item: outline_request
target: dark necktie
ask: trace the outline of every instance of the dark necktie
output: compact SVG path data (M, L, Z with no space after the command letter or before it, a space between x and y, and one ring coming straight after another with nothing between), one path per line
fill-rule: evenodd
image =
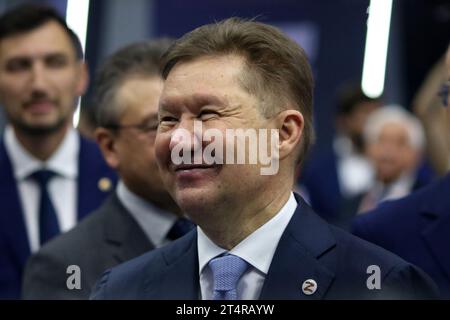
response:
M170 230L167 236L167 238L171 240L175 240L181 237L187 233L195 227L195 224L193 223L189 220L185 218L179 218L174 224Z
M39 170L34 172L30 177L36 181L40 189L39 214L39 231L40 243L41 245L53 237L60 233L60 230L57 217L56 212L51 200L48 189L48 183L51 178L55 176L54 172L47 170Z

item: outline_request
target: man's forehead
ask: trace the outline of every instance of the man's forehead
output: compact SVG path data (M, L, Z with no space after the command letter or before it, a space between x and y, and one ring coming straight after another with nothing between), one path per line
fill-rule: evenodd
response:
M132 76L128 78L125 78L118 88L116 97L120 103L127 104L143 106L153 109L157 112L158 106L159 97L161 93L162 89L162 79L156 76L142 77L137 76L133 77Z
M160 109L169 109L182 106L191 107L202 106L206 105L223 106L226 102L226 98L227 97L213 94L201 93L197 93L193 92L188 95L182 95L162 96L160 100Z
M397 121L388 121L383 124L382 125L380 129L380 134L383 133L403 133L408 132L409 127L408 123L404 121L399 120Z
M7 58L18 56L26 56L55 54L56 53L71 54L76 55L75 50L69 36L65 31L62 26L55 21L51 20L31 30L11 35L0 40L0 55Z
M131 121L143 123L156 122L158 121L158 111L150 106L149 108L144 108L140 109L140 113L135 111L137 110L129 106L125 106L125 108L122 113L121 118L126 119L135 119Z
M214 82L209 82L213 79L218 82L228 81L235 78L241 74L244 64L244 60L241 56L234 54L226 54L228 55L208 56L203 56L193 59L176 63L167 76L166 83L169 88L173 82L184 82L184 79L195 79L195 81L205 81L213 86ZM184 83L187 84L197 84L195 83Z
M165 80L161 101L165 104L176 104L183 100L184 103L222 103L227 95L236 90L242 90L240 80L244 63L243 58L236 55L226 55L224 56L206 56L184 62L177 63L172 69Z

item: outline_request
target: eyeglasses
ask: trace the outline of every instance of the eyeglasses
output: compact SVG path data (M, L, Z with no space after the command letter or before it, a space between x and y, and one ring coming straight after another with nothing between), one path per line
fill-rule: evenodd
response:
M441 99L442 99L442 103L444 107L448 107L449 103L448 99L450 83L450 80L447 80L442 86L438 94Z
M152 121L148 123L135 124L131 125L111 124L103 126L104 127L110 129L116 130L127 129L136 129L144 133L156 133L156 132L158 128L158 122L156 121Z

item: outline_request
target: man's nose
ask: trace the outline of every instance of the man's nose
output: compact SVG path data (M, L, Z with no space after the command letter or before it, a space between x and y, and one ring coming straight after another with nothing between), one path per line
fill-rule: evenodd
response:
M195 151L202 148L202 141L201 122L197 121L186 121L182 120L178 128L171 134L171 137L169 147L171 151L177 146L181 149L185 151Z
M35 91L45 91L47 83L47 73L44 66L40 63L34 63L31 70L31 86L34 92Z

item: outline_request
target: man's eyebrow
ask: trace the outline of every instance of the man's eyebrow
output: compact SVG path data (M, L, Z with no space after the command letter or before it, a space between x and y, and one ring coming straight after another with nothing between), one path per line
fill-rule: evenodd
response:
M170 109L170 106L173 106L175 103L175 101L170 99L160 99L159 103L158 110L159 111L163 109Z
M183 105L196 107L200 106L209 105L221 106L226 105L224 101L215 95L205 94L194 94L186 98L171 98L161 99L159 105L160 109L162 108L166 109L170 109L175 106L179 105Z
M69 55L64 52L53 52L45 54L44 53L43 57L66 57Z
M192 100L191 103L197 106L212 105L218 106L222 106L226 103L224 101L215 95L203 94L196 94L192 96Z
M158 120L158 113L154 112L156 113L152 113L146 116L142 119L142 122L147 122L151 121Z
M61 51L55 51L53 52L49 52L41 54L32 55L22 54L8 56L5 60L8 61L27 60L44 59L56 57L66 57L68 56L65 52Z

